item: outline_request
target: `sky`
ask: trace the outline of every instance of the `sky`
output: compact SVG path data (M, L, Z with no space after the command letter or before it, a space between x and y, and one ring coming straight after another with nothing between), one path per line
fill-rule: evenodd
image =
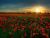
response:
M33 7L33 6L38 4L44 6L46 6L48 9L50 6L50 0L0 0L0 11L11 11L9 10L13 11L11 10L16 11L18 10L21 9L28 7Z

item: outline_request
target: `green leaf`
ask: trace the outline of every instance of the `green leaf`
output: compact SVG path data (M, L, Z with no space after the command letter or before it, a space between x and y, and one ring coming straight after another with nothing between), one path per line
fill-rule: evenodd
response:
M22 31L18 30L14 33L14 38L21 38L21 32Z
M36 29L36 32L39 33L41 31L38 29Z
M33 23L32 28L34 28L35 27Z
M29 29L25 29L26 35L27 35L26 38L30 38L30 30Z
M8 17L8 21L12 20L12 17Z
M19 20L18 25L19 27L21 23L21 22Z
M9 36L8 32L3 32L2 28L0 28L0 38L9 38Z
M30 24L32 23L28 22L28 26L30 26Z

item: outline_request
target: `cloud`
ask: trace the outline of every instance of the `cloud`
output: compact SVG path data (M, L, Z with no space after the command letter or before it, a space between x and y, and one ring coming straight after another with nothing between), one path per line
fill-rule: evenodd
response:
M14 4L4 4L6 5L1 5L0 8L0 12L20 12L24 11L24 8L28 8L30 6L25 6L22 4L16 4L18 5Z
M50 6L50 0L42 0L44 1L40 0L0 0L0 11L23 11L20 9L23 9L27 7L27 8L32 6L36 4L40 4L41 6L41 4L46 6Z

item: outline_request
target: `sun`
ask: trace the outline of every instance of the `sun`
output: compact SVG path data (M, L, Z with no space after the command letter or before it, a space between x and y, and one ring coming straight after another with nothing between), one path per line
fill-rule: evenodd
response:
M32 8L32 12L40 13L44 13L46 10L46 8L41 6L36 6Z
M36 7L35 12L39 13L37 12L40 12L39 8L37 8Z

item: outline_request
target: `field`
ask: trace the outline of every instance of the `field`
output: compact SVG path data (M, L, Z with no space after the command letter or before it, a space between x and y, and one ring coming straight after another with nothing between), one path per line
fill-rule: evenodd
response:
M17 13L13 12L15 13L9 12L10 13L6 12L8 13L4 12L0 12L0 38L50 38L49 35L50 37L50 13L42 13L44 14L38 13L39 14L33 13Z

